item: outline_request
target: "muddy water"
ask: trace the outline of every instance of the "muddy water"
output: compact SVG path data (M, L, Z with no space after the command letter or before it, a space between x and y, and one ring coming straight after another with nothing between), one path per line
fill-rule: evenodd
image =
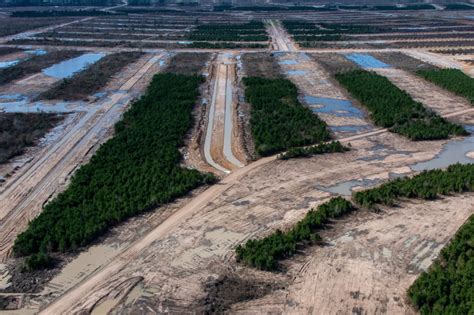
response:
M43 70L42 72L46 75L59 79L63 79L68 78L72 76L77 72L83 70L90 65L93 64L105 56L105 53L87 53L78 57L67 60L54 65Z
M391 66L387 64L368 54L358 53L352 53L350 54L344 54L345 58L355 63L365 69L380 68L390 68Z
M364 179L362 180L354 180L342 182L332 186L326 187L317 186L318 189L335 194L341 195L348 196L352 194L352 189L355 187L364 187L373 186L381 182L381 179Z
M474 163L474 157L472 152L474 151L474 125L469 126L465 126L465 129L472 133L471 135L466 137L462 139L452 140L446 143L441 152L431 160L414 164L410 166L414 171L418 171L429 170L439 168L445 168L452 164L459 163L463 164Z
M291 76L304 75L306 74L306 71L304 70L288 70L290 71L286 71L286 74Z
M35 102L31 103L28 97L22 94L4 94L0 96L0 112L20 112L24 113L47 112L69 113L69 112L81 110L90 110L94 108L94 106L83 102L77 102L73 103L69 102L58 102L51 104L40 102Z
M281 65L294 65L298 64L298 61L293 59L288 59L290 60L284 60L277 62Z
M0 69L2 69L10 67L15 65L19 63L21 61L18 59L14 59L16 60L4 61L0 62Z
M314 112L319 113L324 113L329 114L340 117L356 117L361 118L364 116L361 110L353 106L351 102L347 100L341 99L329 98L321 97L317 97L309 95L305 95L304 98L305 103L311 106Z

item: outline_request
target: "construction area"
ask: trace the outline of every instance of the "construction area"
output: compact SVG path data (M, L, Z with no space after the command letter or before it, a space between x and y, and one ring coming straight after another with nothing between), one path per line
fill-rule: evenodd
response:
M319 233L324 241L299 249L295 255L282 260L277 271L258 270L237 260L235 249L253 239L261 239L278 230L287 231L304 217L308 211L338 196L350 200L354 193L434 169L447 169L451 164L474 164L474 100L419 73L453 68L474 79L474 18L467 10L361 10L351 9L270 11L245 9L198 10L194 8L153 9L121 5L92 10L90 16L11 17L12 8L0 8L0 24L8 26L0 37L0 313L11 314L296 314L419 314L406 292L423 271L427 271L463 224L474 214L474 191L464 191L429 199L401 198L393 206L382 204L377 211L366 209L335 219ZM170 171L159 173L165 166L152 167L162 182L147 182L146 186L179 186L168 200L155 192L137 203L144 206L123 216L114 213L110 224L101 225L85 243L44 241L40 251L51 252L54 263L38 270L19 268L37 248L23 255L19 243L46 208L59 200L74 207L86 207L83 200L62 199L63 193L80 185L92 185L84 196L103 193L96 176L108 177L106 173L87 174L87 164L108 165L112 174L123 164L97 158L119 138L132 147L141 135L154 144L147 135L130 131L148 124L167 126L169 120L184 134L165 133L162 150L179 161ZM382 125L364 99L342 80L340 74L367 72L400 90L436 120L465 130L448 136L414 139L397 126ZM282 104L298 104L306 111L285 120L259 103L271 98L263 92L251 92L252 84L275 84L274 94L282 95ZM295 130L287 125L308 112L328 131L321 141L299 140L287 133L304 133L303 128ZM339 141L348 151L312 155L304 158L281 159L283 151L329 141ZM189 106L189 117L166 112L166 122L150 116L137 123L137 105L152 106L152 100L164 100L164 107ZM156 75L182 83L182 96L165 100L175 87L155 93ZM289 127L280 133L258 126L259 118L271 125ZM271 147L269 139L287 136L291 145ZM135 178L135 174L115 175L108 183ZM149 167L153 160L143 157L133 167ZM195 172L213 178L194 185ZM119 205L123 198L119 191L111 199ZM176 153L164 145L177 143ZM139 195L140 187L123 195ZM80 234L92 231L88 226Z

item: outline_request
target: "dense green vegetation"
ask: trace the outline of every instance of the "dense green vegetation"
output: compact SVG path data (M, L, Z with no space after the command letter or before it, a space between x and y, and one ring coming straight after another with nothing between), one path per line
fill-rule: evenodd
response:
M40 95L38 99L53 99L74 100L83 99L97 92L108 83L108 80L114 75L120 71L127 65L139 59L144 54L141 52L120 52L107 55L95 63L83 70L74 74L71 78L63 79L51 88Z
M307 108L301 105L297 98L297 88L292 82L286 79L274 79L254 77L248 77L243 80L245 87L245 93L246 99L251 105L251 130L255 144L257 154L264 156L273 154L279 151L287 150L292 147L304 146L329 140L330 134L326 128L326 124L322 121Z
M290 148L288 151L279 155L278 158L282 160L287 160L293 158L297 158L310 157L316 155L328 153L343 152L349 151L349 148L345 147L338 141L333 141L329 143L322 143L314 146Z
M469 4L457 3L450 3L445 5L445 10L474 10L474 6L468 5Z
M50 268L54 265L54 261L53 260L47 253L41 252L40 252L27 257L24 262L23 269L25 271L32 271L40 269L45 269Z
M228 10L243 11L253 11L258 12L262 11L266 12L275 11L335 11L338 9L333 6L322 6L318 7L312 6L302 6L298 5L292 6L278 6L274 5L264 6L255 5L247 6L233 6L226 4L222 5L218 5L213 7L213 11L219 12Z
M299 247L312 242L322 240L317 231L323 228L332 218L338 218L357 209L348 201L340 197L336 197L312 210L309 211L304 218L288 231L284 232L278 230L263 239L251 240L247 241L243 246L239 245L236 249L237 259L250 266L265 270L275 270L278 266L277 261L294 255Z
M455 164L450 166L445 170L437 170L424 171L417 175L411 178L400 178L389 182L375 188L355 193L353 197L355 202L364 207L369 208L374 208L376 204L393 205L398 198L421 198L429 200L435 198L439 195L448 195L454 193L459 193L469 191L474 191L474 164Z
M44 69L64 60L76 57L82 54L82 52L73 50L60 50L56 51L52 51L44 55L39 55L26 59L15 65L6 68L0 69L0 85L5 84L32 74L40 72Z
M238 42L240 43L230 42L219 42L215 43L205 42L192 42L191 44L187 45L186 46L186 47L193 48L216 49L222 49L229 48L227 49L240 48L264 48L268 47L268 44L252 43Z
M79 10L75 11L59 10L48 10L44 11L15 11L11 13L11 17L55 17L62 16L66 17L71 16L95 16L112 15L113 13L107 11L93 10Z
M224 24L205 24L197 26L188 36L188 40L197 41L266 41L269 39L264 26L263 22L254 21L243 24L232 24L228 25Z
M435 113L426 109L421 103L413 100L408 93L399 89L386 78L375 73L363 70L355 70L347 72L336 74L336 78L354 97L360 101L362 105L366 106L370 112L371 117L376 125L388 128L392 131L405 136L413 140L428 140L445 139L452 135L464 135L466 132L463 127L449 122Z
M373 5L372 10L389 11L394 10L398 11L409 10L434 10L436 9L433 5L429 4L413 4L411 5L400 6L392 5L382 5L374 6Z
M421 315L438 314L474 314L474 215L472 215L458 231L453 239L441 252L440 256L436 262L431 266L429 270L421 275L408 290L408 294L412 302L420 311Z
M115 125L115 135L99 148L88 164L81 167L74 175L68 188L45 206L41 214L30 223L26 231L20 234L14 244L14 253L19 256L30 255L43 252L66 251L87 245L114 225L130 217L164 204L184 195L196 187L214 181L213 175L204 175L195 170L180 167L181 155L178 148L183 145L183 138L193 123L192 109L197 100L199 86L202 81L202 77L170 74L157 74L154 78L145 96L133 103L120 122Z
M34 145L47 132L62 120L64 116L50 113L0 113L0 164L4 163L13 157L22 154L26 147Z
M464 73L460 70L456 69L429 69L427 70L421 70L417 71L417 74L430 81L454 93L462 96L466 98L474 105L474 79Z

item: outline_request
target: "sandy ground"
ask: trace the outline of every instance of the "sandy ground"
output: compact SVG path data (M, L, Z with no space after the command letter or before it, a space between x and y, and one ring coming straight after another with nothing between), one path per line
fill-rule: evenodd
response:
M334 133L338 139L353 149L348 152L279 162L273 157L264 158L235 170L214 186L196 191L187 198L127 221L69 263L62 274L53 279L40 295L22 295L22 308L17 313L36 312L40 307L43 314L106 313L193 313L200 311L200 302L206 295L204 284L230 271L239 270L234 257L234 248L250 238L264 236L278 228L286 228L302 218L309 209L336 195L345 194L341 187L354 181L347 193L380 183L394 176L413 173L412 168L416 163L433 159L442 151L448 141L414 142L371 125L365 112L352 100L354 105L365 114L359 117L320 114L330 127L361 125L370 125L369 130ZM472 212L474 195L468 194L429 202L412 201L376 214L363 212L339 221L324 234L328 246L312 248L294 260L285 262L288 272L286 288L255 301L234 305L233 311L245 313L390 313L411 313L403 294L417 274L428 267L449 238ZM125 108L130 95L122 92L133 90L136 82L143 88L156 66L155 60L150 60L135 74L121 82L120 91L112 94L94 117L86 116L44 155L36 158L7 185L0 196L1 258L7 257L14 235L24 228L26 220L39 212L43 203L67 182L67 178L88 154L90 148L110 134L110 128ZM304 95L351 100L321 66L304 53L278 54L279 61L296 60L296 64L283 64L283 69ZM465 108L465 102L425 83L420 87L416 78L392 68L391 80L400 80L414 96L426 101L432 90L441 98L432 104L433 108L465 123L474 124L473 108ZM217 119L225 124L226 84L217 85L221 81L228 81L228 65L216 65L216 99L220 99ZM277 49L292 50L288 36L273 23L270 32ZM223 134L222 123L212 135ZM303 75L290 75L289 71L303 71ZM275 277L281 281L282 275L268 274L269 279Z
M384 209L382 213L361 213L344 219L336 223L336 227L322 234L327 244L322 247L314 247L298 257L289 267L289 277L293 279L288 288L267 296L262 299L234 306L232 313L255 314L259 313L290 314L416 314L408 302L406 291L421 271L425 271L457 230L474 211L474 194L467 195L450 197L430 202L416 201L400 203L399 207Z

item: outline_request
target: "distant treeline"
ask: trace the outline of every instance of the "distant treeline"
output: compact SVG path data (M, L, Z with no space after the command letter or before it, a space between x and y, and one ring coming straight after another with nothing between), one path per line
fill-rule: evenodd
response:
M467 133L462 126L449 122L432 111L424 107L422 103L414 101L409 94L397 87L386 78L375 73L363 70L354 70L348 72L336 74L336 79L364 106L370 111L370 116L376 125L387 128L391 131L405 136L412 140L432 140L445 139L451 136L466 135Z
M54 0L50 2L46 2L41 0L0 0L0 6L108 6L118 4L118 1L112 0Z
M11 17L56 17L56 16L65 17L72 16L70 17L79 16L96 16L113 15L113 13L107 11L93 10L79 10L75 11L61 10L49 10L45 11L16 11L12 12ZM126 15L123 12L122 15Z

